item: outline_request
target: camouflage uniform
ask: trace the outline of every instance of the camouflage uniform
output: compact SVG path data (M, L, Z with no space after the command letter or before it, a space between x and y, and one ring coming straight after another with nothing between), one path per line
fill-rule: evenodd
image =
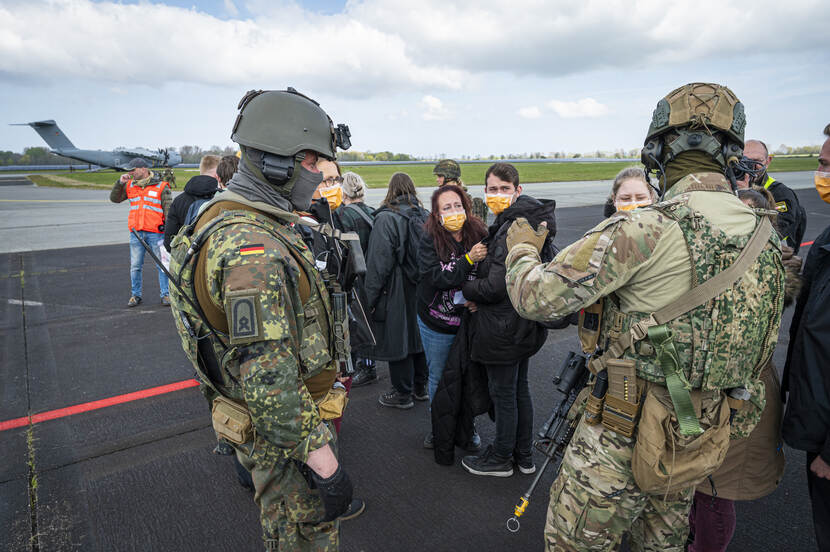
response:
M557 319L588 306L605 297L599 344L604 347L613 331L624 333L635 323L677 300L695 286L732 264L760 220L731 193L726 179L718 173L701 173L683 178L666 193L666 201L651 207L614 215L558 254L552 262L543 266L533 246L521 243L512 248L506 260L508 292L520 315L535 320ZM631 472L631 457L635 441L604 427L580 424L563 460L562 472L552 489L545 533L549 550L608 550L618 543L624 532L630 529L633 549L682 551L688 530L687 518L693 494L691 487L671 496L651 496L638 489ZM761 254L739 282L713 300L669 322L683 374L693 389L716 390L744 386L752 393L752 402L759 403L765 394L759 376L776 343L783 298L783 274L778 237L773 233ZM622 355L636 361L638 379L665 386L665 377L647 338Z
M267 550L337 550L339 522L317 523L326 513L317 491L310 489L303 472L309 453L334 441L333 433L321 419L315 401L330 388L337 372L329 349L331 331L329 298L308 248L288 225L297 217L268 204L249 201L230 191L206 207L192 235L185 230L174 239L170 271L180 276L187 293L194 291L211 325L229 336L230 348L226 353L176 290L171 293L175 319L184 348L204 382L224 396L247 407L255 430L246 443L234 445L240 462L251 472ZM211 341L220 364L221 382L210 376L197 358L195 334ZM217 219L221 220L205 244L197 262L181 266L194 235Z

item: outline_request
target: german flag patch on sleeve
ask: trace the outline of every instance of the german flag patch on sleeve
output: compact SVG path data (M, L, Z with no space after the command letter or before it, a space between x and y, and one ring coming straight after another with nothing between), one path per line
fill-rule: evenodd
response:
M243 256L262 254L265 252L264 244L247 244L239 247L239 254Z

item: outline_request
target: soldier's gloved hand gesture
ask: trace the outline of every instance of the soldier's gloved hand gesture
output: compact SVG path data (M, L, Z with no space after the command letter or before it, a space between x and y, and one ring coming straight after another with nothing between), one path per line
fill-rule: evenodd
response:
M345 472L339 464L336 470L330 477L323 478L315 472L311 471L311 476L320 493L320 497L325 507L325 517L320 521L325 522L329 522L334 520L347 511L352 501L353 493L353 486L346 472Z
M541 251L547 237L548 231L546 222L542 222L535 231L526 219L522 217L517 219L511 225L508 230L506 238L506 243L508 250L519 244L524 243L530 244L535 248L537 252Z

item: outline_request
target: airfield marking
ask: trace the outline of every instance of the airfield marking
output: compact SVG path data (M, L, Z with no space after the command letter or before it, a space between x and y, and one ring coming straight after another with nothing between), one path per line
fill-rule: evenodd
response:
M8 304L14 305L18 305L35 306L43 306L43 302L31 301L26 301L15 299L8 299Z
M61 418L77 414L160 395L180 390L198 386L199 382L193 379L189 379L173 383L94 401L48 411L33 415L4 421L0 421L0 432L28 425Z
M0 202L18 202L22 203L27 202L34 202L57 203L85 203L96 202L109 203L111 202L108 200L51 200L33 199L0 199Z

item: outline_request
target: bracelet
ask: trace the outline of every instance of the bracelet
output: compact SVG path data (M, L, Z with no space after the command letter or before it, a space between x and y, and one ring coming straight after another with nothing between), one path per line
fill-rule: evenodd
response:
M469 253L466 253L465 256L466 259L470 265L474 265L475 264L472 260L469 255Z

